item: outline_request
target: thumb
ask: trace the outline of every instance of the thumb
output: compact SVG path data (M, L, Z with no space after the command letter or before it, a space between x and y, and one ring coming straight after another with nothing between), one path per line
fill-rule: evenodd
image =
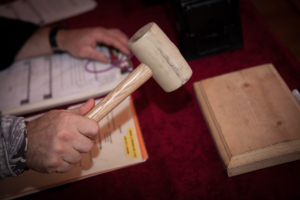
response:
M86 57L89 59L95 60L101 62L108 63L109 60L107 56L103 53L95 49L91 48L89 48L88 50L87 48Z
M69 111L74 114L82 116L88 113L95 105L95 100L91 98L92 99L90 99L85 103L79 107L78 107L68 110Z

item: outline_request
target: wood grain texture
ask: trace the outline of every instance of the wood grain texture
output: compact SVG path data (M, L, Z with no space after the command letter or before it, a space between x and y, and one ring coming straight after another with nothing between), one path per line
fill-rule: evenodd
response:
M260 66L251 68L207 79L194 83L195 92L201 109L223 162L227 170L228 176L232 176L259 169L295 160L300 159L300 107L296 100L272 64L267 64Z
M150 68L144 64L141 64L129 75L111 92L100 102L91 110L84 116L86 116L98 122L102 119L111 111L118 105L127 97L144 83L152 76L152 72Z

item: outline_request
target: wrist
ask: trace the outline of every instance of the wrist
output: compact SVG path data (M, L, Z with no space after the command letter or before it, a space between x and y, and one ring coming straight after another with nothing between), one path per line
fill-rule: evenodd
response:
M68 30L64 29L62 29L58 31L56 37L57 44L58 48L62 51L67 51L66 47L65 46L65 42L67 38L67 34Z
M63 45L64 37L64 33L66 33L67 26L56 26L50 30L49 36L49 40L52 51L56 54L60 53L64 53L65 50Z

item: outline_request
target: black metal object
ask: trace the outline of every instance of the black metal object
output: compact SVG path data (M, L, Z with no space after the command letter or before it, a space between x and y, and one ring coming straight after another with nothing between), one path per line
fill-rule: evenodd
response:
M237 49L243 47L243 42L240 18L239 5L238 0L172 0L176 15L177 25L180 38L181 49L182 53L186 60L191 60L227 51Z

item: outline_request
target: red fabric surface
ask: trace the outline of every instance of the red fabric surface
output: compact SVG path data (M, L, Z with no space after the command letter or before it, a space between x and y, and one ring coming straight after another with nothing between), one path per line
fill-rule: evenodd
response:
M300 199L300 160L228 178L200 110L192 86L193 82L203 79L246 68L267 63L272 63L286 82L290 89L300 88L300 64L273 33L251 3L247 0L241 0L240 4L242 25L245 48L189 62L193 72L193 76L183 87L172 93L165 93L152 78L132 94L134 102L149 157L145 163L100 175L23 197L23 199ZM112 0L108 1L98 1L98 7L92 11L59 22L59 24L66 24L72 28L78 28L94 26L101 26L109 28L118 27L130 37L140 28L149 22L155 21L176 45L178 45L177 35L170 11L163 5L156 5L149 7L145 7L140 0ZM140 63L134 58L135 67Z

